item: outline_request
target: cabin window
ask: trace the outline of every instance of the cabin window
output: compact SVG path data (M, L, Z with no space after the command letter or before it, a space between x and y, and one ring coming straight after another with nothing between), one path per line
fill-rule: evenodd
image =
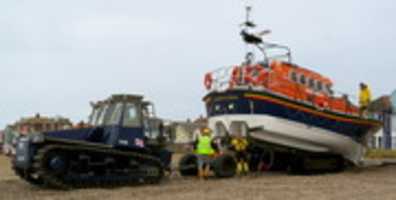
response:
M306 84L306 79L305 75L302 74L300 77L300 83L304 85Z
M215 114L216 113L220 113L221 111L221 105L219 104L215 104L214 109Z
M327 84L329 85L326 85L326 89L328 93L328 94L333 95L334 94L334 90L333 92L331 85Z
M229 105L228 103L228 109L230 112L234 111L235 107L235 104L234 103L230 103Z
M318 91L322 91L323 90L323 86L322 82L318 81L317 84L317 89Z
M314 89L315 89L315 80L311 78L310 78L308 82L308 84L309 88Z
M295 82L298 82L297 73L294 71L292 71L291 74L291 80Z
M110 106L106 105L99 111L98 119L97 117L95 124L96 126L103 125L105 121L106 115L106 113L109 107Z
M118 103L113 106L111 106L112 112L110 118L110 120L109 120L107 125L118 125L121 119L122 115L123 108L123 104L122 103Z
M141 122L140 120L141 118L139 114L139 106L134 103L127 103L125 107L124 118L124 122L123 122L125 126L130 127L137 127L141 126ZM145 123L147 123L146 121Z

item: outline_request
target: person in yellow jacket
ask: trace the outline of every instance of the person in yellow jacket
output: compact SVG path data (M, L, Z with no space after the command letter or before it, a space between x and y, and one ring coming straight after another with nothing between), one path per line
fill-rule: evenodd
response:
M365 83L360 83L359 103L360 107L359 111L360 116L363 116L364 112L366 111L368 107L371 102L371 98L372 98L370 89L369 88Z
M209 176L210 170L210 164L209 164L211 157L215 154L215 150L213 148L213 143L211 135L211 131L209 128L205 128L201 130L201 134L197 139L196 144L196 148L195 150L198 157L198 177L202 179L206 178Z
M240 174L244 174L249 172L249 166L247 160L247 152L248 142L246 138L239 136L235 136L231 141L232 148L234 149L236 153L237 165L237 173Z

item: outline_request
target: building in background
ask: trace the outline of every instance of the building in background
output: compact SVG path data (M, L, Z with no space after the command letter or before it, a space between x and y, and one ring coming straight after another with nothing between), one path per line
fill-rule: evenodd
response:
M182 152L187 150L191 148L191 145L195 140L201 129L207 126L207 119L201 116L197 119L193 121L189 120L183 121L169 121L166 126L166 129L170 138L170 142L172 143L171 147L173 151L178 152Z
M177 121L179 122L172 122L170 129L171 142L174 144L188 144L193 141L193 135L196 128L191 122L181 121Z
M73 127L72 123L69 119L62 117L44 117L39 114L34 115L36 116L22 118L13 124L6 127L2 134L3 144L1 148L2 152L7 155L11 155L15 153L15 149L16 139L21 135L27 135L31 133L40 132L45 132L61 130L69 129Z
M3 133L3 143L1 151L6 155L11 155L15 154L15 150L14 146L16 138L19 137L19 133L15 131L15 127L11 126L13 125L8 125L5 129Z
M383 128L376 133L370 140L369 145L371 148L386 149L396 149L396 90L390 95L381 97L372 103L371 110L377 113L383 122Z
M52 131L69 129L73 127L73 126L72 122L68 119L63 117L44 117L39 114L34 115L36 116L31 117L23 118L16 122L14 125L16 131L22 134L27 134L35 132L45 132Z
M373 137L370 142L370 145L368 145L372 148L383 149L391 149L396 150L396 114L391 114L393 115L390 115L391 126L389 134L389 136L385 135L389 133L385 133L388 131L384 131L384 128L380 129Z

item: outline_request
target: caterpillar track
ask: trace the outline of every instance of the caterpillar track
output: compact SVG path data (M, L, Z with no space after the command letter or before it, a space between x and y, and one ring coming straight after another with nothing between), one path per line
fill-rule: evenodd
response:
M157 158L148 154L133 152L126 152L108 148L103 148L57 144L52 144L39 148L32 161L32 167L28 170L22 170L14 168L16 174L26 181L34 185L43 186L48 188L65 190L77 188L102 187L114 187L128 185L133 185L145 183L158 183L164 175L163 167L161 161Z

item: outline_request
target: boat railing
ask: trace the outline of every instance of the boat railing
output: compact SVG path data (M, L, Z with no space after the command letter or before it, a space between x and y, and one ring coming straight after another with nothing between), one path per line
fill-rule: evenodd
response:
M259 45L256 45L256 47L260 50L264 57L264 61L269 63L270 62L274 60L278 60L283 61L290 63L292 63L292 55L291 50L288 46L272 43L264 42Z
M219 68L211 72L210 73L212 78L212 82L210 88L206 88L210 91L224 91L230 88L230 79L231 81L233 67L229 66L227 67L225 67Z
M234 78L232 73L235 68L241 66L229 66L225 67L219 68L209 73L211 77L211 86L207 88L209 92L217 91L218 92L224 91L231 88L236 89L260 89L258 88L264 89L264 87L262 86L254 86L248 82L247 83L245 78L246 74L242 73L240 75L238 79L238 83L234 85L232 84L233 80L232 79Z

